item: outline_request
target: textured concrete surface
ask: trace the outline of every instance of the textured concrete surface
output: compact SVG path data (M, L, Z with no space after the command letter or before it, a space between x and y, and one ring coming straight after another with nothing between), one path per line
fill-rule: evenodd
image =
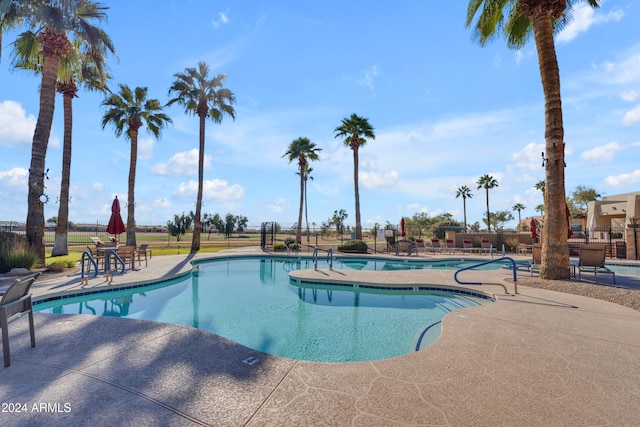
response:
M321 425L352 426L410 426L423 425L498 426L597 425L640 426L640 312L594 299L520 286L517 296L507 282L508 270L468 273L468 279L504 283L510 294L493 285L482 291L496 294L496 303L455 311L444 317L442 335L432 346L407 356L377 361L350 363L321 363L290 360L259 353L220 337L188 327L135 320L83 315L35 314L37 346L30 348L26 318L10 324L12 367L0 369L0 426L132 425L293 426ZM453 272L439 271L373 272L313 270L296 273L315 280L346 280L354 282L407 284L426 283L453 286ZM154 257L147 266L114 278L114 286L165 278L191 270L188 256ZM54 293L78 292L79 278L62 278L38 283L33 290L37 298ZM105 286L104 278L91 279L88 287ZM259 362L251 366L241 362L248 357L259 357ZM629 285L638 285L638 280L621 277Z

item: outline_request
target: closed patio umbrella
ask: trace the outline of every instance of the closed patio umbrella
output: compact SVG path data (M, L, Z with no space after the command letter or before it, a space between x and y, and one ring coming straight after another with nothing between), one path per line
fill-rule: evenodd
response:
M566 215L568 226L568 238L571 238L573 233L571 229L571 214L567 204L565 204L566 208Z
M127 230L122 219L120 212L120 205L117 195L112 204L111 212L111 216L106 230L108 234L112 234L116 236L116 240L119 241L119 235Z
M535 219L533 218L532 218L530 223L530 227L531 237L535 242L535 240L538 236L537 231L537 223Z
M405 225L405 220L403 216L401 219L400 225L401 229L401 236L404 237L406 236Z

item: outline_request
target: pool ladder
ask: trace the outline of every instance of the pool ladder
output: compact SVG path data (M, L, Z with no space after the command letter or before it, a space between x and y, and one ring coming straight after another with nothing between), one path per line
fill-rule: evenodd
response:
M515 260L510 257L503 256L499 258L494 259L480 263L467 267L459 269L454 273L454 279L458 284L465 285L490 285L501 286L504 290L505 294L509 293L507 290L506 286L500 283L493 283L471 282L464 282L458 279L458 274L464 271L473 269L482 266L489 264L506 260L510 262L513 273L514 287L514 293L518 295L517 284L517 266Z
M327 261L329 264L329 270L333 270L332 266L333 264L333 255L332 248L329 248L327 252ZM318 254L319 249L318 247L314 247L313 258L314 270L317 270Z

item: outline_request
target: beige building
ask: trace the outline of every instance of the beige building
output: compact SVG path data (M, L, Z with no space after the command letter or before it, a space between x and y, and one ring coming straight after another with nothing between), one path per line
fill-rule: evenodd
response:
M640 223L640 192L633 192L616 195L603 197L602 200L593 201L588 203L587 224L587 228L591 229L598 228L625 228L627 225L636 221Z

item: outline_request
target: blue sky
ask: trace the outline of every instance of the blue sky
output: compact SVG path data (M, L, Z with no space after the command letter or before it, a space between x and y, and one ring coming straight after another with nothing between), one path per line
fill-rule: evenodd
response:
M533 39L522 51L509 50L500 38L481 48L464 25L468 2L402 2L330 1L321 2L255 1L159 0L152 4L138 0L109 3L108 20L103 26L114 42L120 61L111 60L112 85L148 86L150 96L165 102L174 74L205 60L214 73L227 73L226 86L236 94L236 121L226 118L221 125L207 121L204 212L245 215L253 227L264 221L277 221L286 227L297 220L300 187L295 165L282 158L292 140L304 135L322 148L308 187L309 221L319 225L339 209L346 209L349 225L355 224L352 152L332 133L343 118L354 113L369 118L377 136L360 150L360 196L363 227L399 221L401 217L425 211L431 216L446 212L463 220L463 200L454 198L456 189L467 184L475 194L467 203L467 222L481 221L486 205L484 190L476 190L478 177L490 173L500 184L490 192L490 210L510 210L515 203L524 203L523 217L534 215L543 198L533 185L544 178L540 154L544 149L544 101ZM568 195L578 185L591 186L606 196L640 189L640 44L640 3L606 0L598 11L578 5L572 23L555 39L561 77L566 149L566 187ZM176 105L166 109L174 123L156 140L141 129L136 184L136 220L139 225L164 225L174 214L194 210L197 184L198 120ZM103 95L81 91L75 100L70 215L71 222L107 223L114 195L126 202L130 144L101 125ZM26 72L10 70L10 45L16 34L4 35L0 77L0 221L26 221L27 181L33 131L38 112L39 80ZM47 158L46 218L57 215L61 167L63 124L62 100L58 97Z

